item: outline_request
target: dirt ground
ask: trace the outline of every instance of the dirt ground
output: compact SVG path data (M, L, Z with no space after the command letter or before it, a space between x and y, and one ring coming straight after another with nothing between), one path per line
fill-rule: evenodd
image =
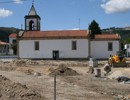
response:
M88 63L89 62L85 60L81 61L74 61L60 60L56 61L50 60L31 60L23 59L25 60L20 59L22 60L5 61L1 61L0 64L0 100L53 100L54 98L54 73L56 73L56 100L97 100L95 99L102 100L130 100L130 84L126 84L122 82L118 82L115 78L119 77L120 76L126 76L130 78L130 67L118 68L112 68L112 72L108 75L104 76L103 66L108 62L104 60L102 61L98 61L98 68L101 69L101 77L95 77L95 75L90 73L87 73L89 69Z

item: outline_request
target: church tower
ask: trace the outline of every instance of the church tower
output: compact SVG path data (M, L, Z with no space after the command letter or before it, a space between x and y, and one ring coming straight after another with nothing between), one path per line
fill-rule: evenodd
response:
M25 31L40 31L40 21L41 19L39 15L37 15L37 13L35 9L34 4L32 4L32 6L28 14L28 15L25 16Z

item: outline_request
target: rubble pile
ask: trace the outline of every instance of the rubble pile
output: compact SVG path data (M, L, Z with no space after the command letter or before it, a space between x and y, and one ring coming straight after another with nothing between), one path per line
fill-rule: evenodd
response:
M25 67L31 65L38 65L40 64L36 61L34 61L26 59L22 59L18 60L14 60L14 64L17 66L21 67Z
M16 71L19 71L24 73L28 75L33 75L34 71L34 70L27 67L20 67L16 68Z
M12 62L4 62L0 61L0 71L12 71L16 69L15 66L13 66Z
M84 66L84 67L88 66L88 63L84 61L80 62L82 61L76 61L78 62L72 61L67 61L63 60L65 61L60 60L56 61L48 60L42 60L39 62L43 64L43 66L58 66L62 64L64 64L69 67L75 67Z
M71 69L71 68L66 67L65 64L60 64L58 68L54 69L51 68L50 70L50 74L48 75L54 75L54 74L62 76L68 76L79 75L76 71Z
M0 76L0 100L45 100L45 98L43 97L35 91L30 89L27 87L25 86L27 85L23 85L19 83L15 83L5 77L4 78L1 74Z

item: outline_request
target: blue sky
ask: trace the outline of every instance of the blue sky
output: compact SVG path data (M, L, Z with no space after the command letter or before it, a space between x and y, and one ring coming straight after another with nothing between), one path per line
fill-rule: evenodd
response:
M88 29L88 26L94 18L99 24L101 29L105 28L114 27L123 27L130 26L130 0L34 0L34 5L38 14L41 16L41 30L60 30L79 29ZM32 4L32 0L27 0L23 1L19 0L0 0L0 27L12 27L21 28L21 24L23 24L23 29L24 27L24 16L27 15L30 9ZM11 3L1 3L8 1L15 1Z

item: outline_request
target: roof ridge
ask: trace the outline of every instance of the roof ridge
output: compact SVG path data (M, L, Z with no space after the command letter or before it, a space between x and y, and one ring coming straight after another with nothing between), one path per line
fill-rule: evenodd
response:
M48 31L46 32L58 31L89 31L87 30L45 30L40 32L45 32Z

